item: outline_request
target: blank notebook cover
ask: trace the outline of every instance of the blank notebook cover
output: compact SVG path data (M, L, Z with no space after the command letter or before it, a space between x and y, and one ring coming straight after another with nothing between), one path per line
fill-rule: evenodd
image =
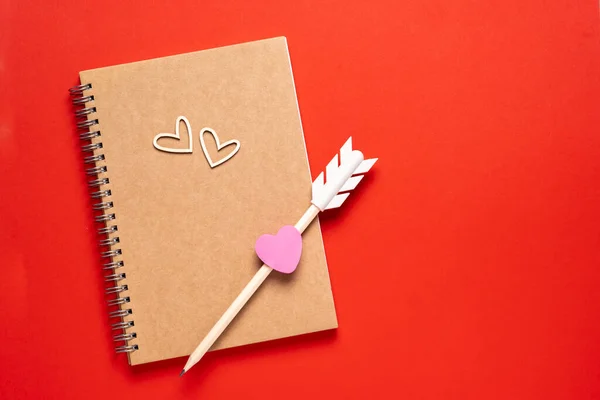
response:
M133 326L114 332L129 340L116 344L127 350L132 365L189 355L256 272L261 264L254 252L255 240L263 233L275 234L282 225L295 224L311 202L311 180L288 51L285 37L265 40L80 72L81 85L91 85L81 90L80 109L78 115L91 124L86 130L91 144L103 144L87 148L85 169L90 173L99 172L94 190L96 208L104 206L108 230L117 225L118 230L102 237L105 245L103 263L119 267L110 271L117 297L131 301L111 308L124 310L125 316L112 322ZM303 235L303 253L297 271L289 276L273 272L212 349L220 349L334 328L337 323L319 223L316 219ZM214 131L221 143L234 139L240 142L239 152L212 169L202 149L199 133L207 126ZM160 151L152 145L154 137L160 133L175 134L176 119L185 115L192 130L188 132L184 123L178 123L180 139L164 137L157 142L163 147L192 152L178 153ZM211 134L204 134L208 155L214 163L229 155L235 144L217 151L217 143Z

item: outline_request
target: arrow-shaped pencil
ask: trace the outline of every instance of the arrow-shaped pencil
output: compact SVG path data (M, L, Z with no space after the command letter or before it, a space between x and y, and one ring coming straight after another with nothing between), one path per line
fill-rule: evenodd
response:
M325 173L321 172L312 184L312 197L311 204L304 214L294 226L301 235L320 212L329 209L340 207L349 195L349 191L353 190L378 159L377 158L364 160L362 152L352 149L352 139L351 136L340 149L340 157L336 154L326 167ZM289 270L283 271L272 264L264 263L250 281L225 312L190 356L179 376L181 376L188 371L201 359L273 270L277 269L282 272L293 272L295 266ZM277 249L282 252L288 249Z

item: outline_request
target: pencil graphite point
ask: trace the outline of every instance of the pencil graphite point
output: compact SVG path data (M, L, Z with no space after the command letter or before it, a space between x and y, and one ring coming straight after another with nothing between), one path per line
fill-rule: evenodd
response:
M179 377L182 377L186 371L185 370L184 368L180 373Z

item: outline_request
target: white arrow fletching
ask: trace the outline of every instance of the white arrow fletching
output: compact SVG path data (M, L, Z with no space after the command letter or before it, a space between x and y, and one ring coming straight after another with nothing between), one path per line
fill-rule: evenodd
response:
M327 206L326 209L328 209L337 208L341 206L345 200L349 197L350 193L342 193L344 194L339 194L335 196Z
M353 176L348 179L344 184L340 190L340 192L344 192L354 190L358 184L362 179L365 175L359 175L357 176Z
M379 159L376 158L372 159L368 159L363 161L355 171L354 174L363 174L369 171L370 169L375 163L375 162Z
M364 160L363 154L357 150L352 150L352 140L351 136L341 148L339 158L340 162L338 165L338 155L336 154L326 167L325 174L322 172L315 180L312 185L312 203L322 211L328 209L340 207L349 195L349 193L337 194L340 192L347 192L355 189L363 176L352 176L366 173L378 159Z

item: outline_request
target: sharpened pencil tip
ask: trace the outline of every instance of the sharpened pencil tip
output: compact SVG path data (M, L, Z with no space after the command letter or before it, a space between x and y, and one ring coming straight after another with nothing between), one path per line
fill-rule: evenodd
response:
M180 373L179 377L182 377L185 373L186 372L184 368Z

